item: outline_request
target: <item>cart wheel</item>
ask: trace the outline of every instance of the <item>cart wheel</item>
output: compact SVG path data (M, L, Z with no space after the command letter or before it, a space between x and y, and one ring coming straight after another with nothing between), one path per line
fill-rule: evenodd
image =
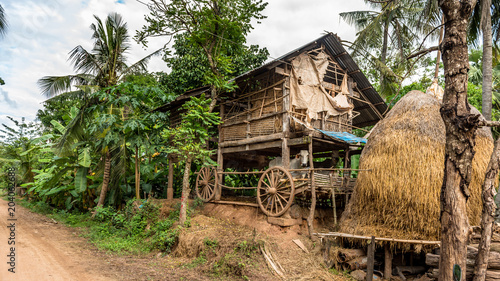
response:
M213 198L215 194L215 189L217 185L217 173L215 167L204 167L200 169L197 177L195 190L197 195L202 201L207 202Z
M257 190L257 201L259 206L264 213L269 216L279 216L285 213L285 212L292 204L294 196L294 182L290 173L282 167L275 166L277 167L272 167L266 170L259 180Z

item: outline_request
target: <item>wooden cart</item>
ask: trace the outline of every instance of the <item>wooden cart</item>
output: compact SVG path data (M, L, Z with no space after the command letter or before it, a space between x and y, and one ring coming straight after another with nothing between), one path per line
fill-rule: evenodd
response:
M274 166L263 171L251 172L219 172L213 167L204 167L198 172L195 189L197 196L205 202L208 202L214 198L218 190L223 188L230 189L256 189L256 201L261 210L268 216L281 216L288 210L294 201L294 197L298 196L310 198L312 193L315 193L317 197L326 198L331 198L332 206L335 209L335 196L342 194L348 196L352 193L356 179L345 176L333 176L333 172L361 171L352 169L315 169L311 168L303 169L285 169L284 167ZM232 187L221 184L221 177L228 174L259 174L260 178L256 187ZM292 172L298 172L307 174L307 178L298 178L292 176ZM329 174L320 173L325 171L332 173Z

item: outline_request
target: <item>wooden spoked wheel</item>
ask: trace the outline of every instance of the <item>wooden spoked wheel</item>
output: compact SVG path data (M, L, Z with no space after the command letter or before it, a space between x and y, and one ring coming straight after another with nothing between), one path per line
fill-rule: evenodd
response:
M215 167L203 167L199 172L196 181L196 186L195 188L197 196L203 201L206 202L210 201L214 196L216 191L217 183L217 173Z
M282 167L272 167L267 169L261 177L258 183L257 194L257 201L259 206L264 213L269 216L279 216L285 213L292 204L294 196L294 182L290 173Z

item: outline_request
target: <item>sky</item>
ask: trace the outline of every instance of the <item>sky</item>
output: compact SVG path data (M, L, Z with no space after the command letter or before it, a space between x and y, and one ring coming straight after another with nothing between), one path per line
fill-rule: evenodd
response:
M92 50L92 43L90 25L95 22L93 15L100 17L103 21L109 12L119 12L126 22L131 36L145 24L144 17L148 12L147 7L136 0L51 0L37 1L15 0L0 0L0 4L4 8L9 26L6 36L0 39L0 77L7 83L0 87L0 123L12 125L6 116L10 116L19 119L24 116L28 120L34 120L38 109L42 108L45 97L41 95L36 81L44 76L53 76L74 74L67 54L75 47L79 45L88 50ZM259 24L255 24L254 28L247 38L248 44L255 44L268 49L272 58L276 58L309 42L323 35L325 31L336 33L341 39L353 41L355 37L355 30L338 17L341 12L367 9L363 0L352 0L348 1L338 0L268 0L269 4L263 13L268 17ZM150 40L149 48L145 49L134 42L128 56L128 62L132 63L166 44L167 38L155 38ZM150 61L148 71L170 71L158 56Z

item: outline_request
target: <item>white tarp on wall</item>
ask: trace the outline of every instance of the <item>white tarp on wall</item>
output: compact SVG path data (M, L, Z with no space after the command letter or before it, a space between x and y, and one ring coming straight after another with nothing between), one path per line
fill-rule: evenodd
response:
M308 122L312 119L318 119L318 112L327 112L327 116L334 116L347 112L352 113L353 105L348 102L347 95L349 95L347 88L347 76L344 74L344 80L341 87L343 91L332 97L321 85L329 63L327 54L322 51L314 58L306 53L303 53L296 57L292 62L291 89L291 103L297 109L306 109L306 113L308 117Z

